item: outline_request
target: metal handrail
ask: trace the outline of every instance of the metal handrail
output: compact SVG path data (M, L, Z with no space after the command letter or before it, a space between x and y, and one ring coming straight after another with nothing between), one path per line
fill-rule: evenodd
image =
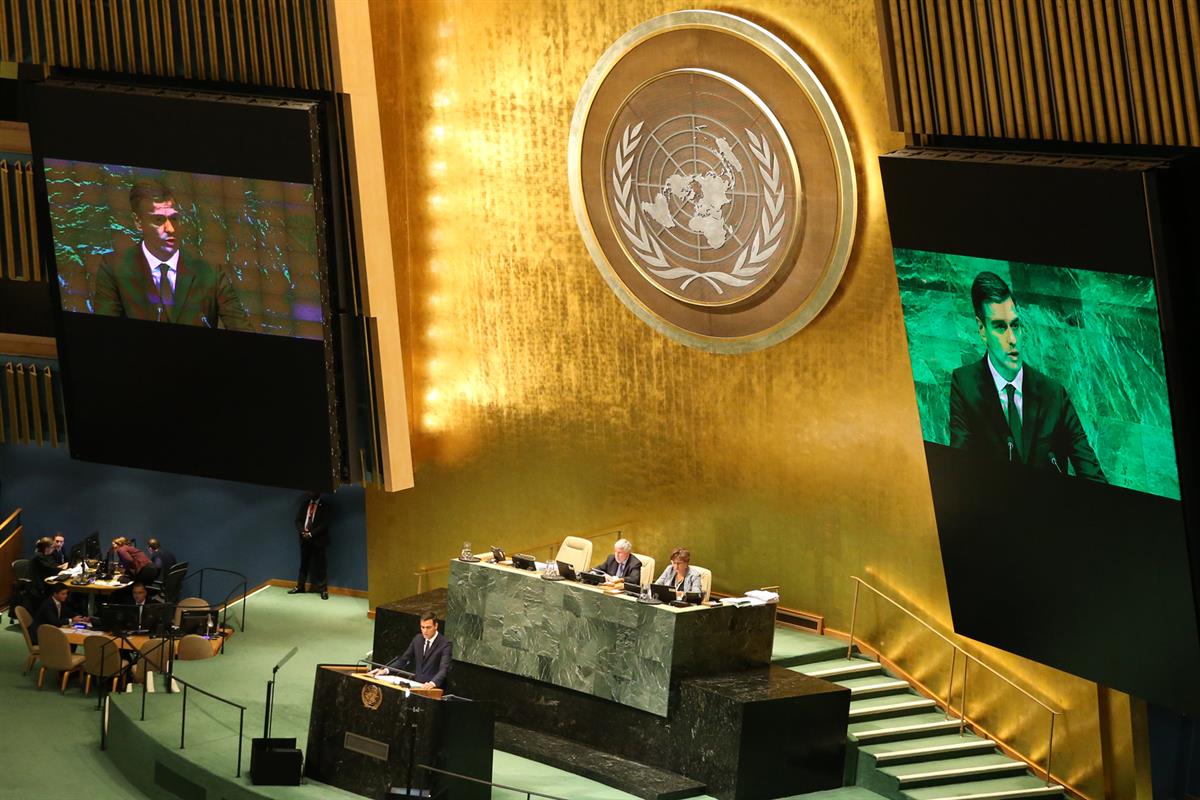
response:
M417 594L421 593L423 588L425 579L431 574L449 569L449 559L445 562L419 567L412 573L417 579ZM573 534L567 534L591 541L609 535L615 535L619 539L623 531L632 523L627 523L614 527L610 527L596 533L587 535ZM552 557L563 541L560 539L535 545L520 547L517 551L526 551L533 552L544 548L548 549Z
M417 768L459 779L519 793L525 795L527 799L535 796L552 800L567 800L569 799L557 796L517 787L492 782L422 764L417 764Z
M206 696L239 709L239 742L235 777L240 777L242 762L242 754L244 747L244 717L247 707L211 693L183 679L175 677L172 679L184 687L182 703L180 745L180 749L184 749L188 690L196 691Z
M204 577L207 572L218 572L232 575L241 579L240 583L235 583L232 589L228 592L223 601L215 606L222 611L221 623L222 629L227 621L229 600L241 588L241 614L240 631L245 632L246 595L248 590L248 578L242 573L224 568L212 567L205 567L186 575L181 583L199 575L200 580L197 595L203 599Z
M968 718L967 711L968 668L972 660L990 673L1013 687L1040 706L1050 714L1049 732L1045 768L1047 785L1051 784L1051 761L1055 720L1062 712L1057 710L958 645L898 602L859 577L850 576L855 583L855 589L846 659L852 658L855 639L854 632L860 587L865 587L904 613L953 648L945 710L949 719L952 714L953 684L957 657L961 654L964 660L960 712L960 735L964 733Z
M0 524L0 530L2 530L8 525L16 519L19 523L19 518L22 512L22 508L18 507L5 519Z

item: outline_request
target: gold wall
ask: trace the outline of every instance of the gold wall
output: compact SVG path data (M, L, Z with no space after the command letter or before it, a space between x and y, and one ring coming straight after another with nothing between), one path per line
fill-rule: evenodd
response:
M416 487L400 493L368 492L369 586L373 605L415 592L414 568L450 559L466 541L515 549L574 533L622 526L637 548L662 560L676 544L691 547L694 562L714 569L714 587L726 592L779 583L784 605L824 613L833 629L849 628L855 574L871 580L945 630L950 621L876 157L904 143L889 127L873 0L767 1L717 7L761 23L787 39L816 71L840 110L855 153L860 191L858 237L843 283L822 314L797 336L764 351L732 357L688 349L654 333L621 305L593 266L575 226L567 191L567 137L577 93L594 62L617 36L650 16L693 6L689 2L459 2L372 0L370 7L397 281L408 370ZM1104 795L1096 685L986 649L982 657L1066 711L1056 734L1053 772L1092 798ZM864 601L858 627L887 645L885 652L935 691L944 691L950 652L936 640ZM1046 714L1011 690L972 672L971 712L1034 758L1045 758Z

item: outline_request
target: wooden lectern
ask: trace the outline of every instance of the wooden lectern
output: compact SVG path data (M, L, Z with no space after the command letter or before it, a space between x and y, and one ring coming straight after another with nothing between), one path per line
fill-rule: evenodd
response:
M491 786L422 770L422 765L486 781L492 780L493 710L490 704L455 698L442 698L440 690L409 690L369 678L367 666L319 665L316 672L304 773L310 778L369 797L444 797L450 800L488 800Z

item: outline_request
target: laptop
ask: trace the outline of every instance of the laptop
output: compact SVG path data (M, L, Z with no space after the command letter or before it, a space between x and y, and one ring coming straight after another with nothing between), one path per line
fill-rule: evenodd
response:
M560 561L556 561L559 575L566 580L574 581L578 581L579 578L574 568L570 563L559 560Z

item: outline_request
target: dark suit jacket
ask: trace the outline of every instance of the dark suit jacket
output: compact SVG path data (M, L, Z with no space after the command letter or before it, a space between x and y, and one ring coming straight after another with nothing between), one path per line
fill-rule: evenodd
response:
M405 670L411 666L415 681L422 683L431 682L439 688L444 688L446 677L451 663L452 643L440 632L431 645L428 657L424 655L424 636L418 633L403 654L389 662L386 666L390 669Z
M640 585L642 563L630 552L626 565L625 581L627 583ZM609 554L607 558L599 568L603 572L608 575L613 576L617 574L618 563L614 554Z
M320 498L314 517L309 527L309 531L312 535L309 541L315 545L323 547L328 544L331 511L328 502L324 498ZM307 514L310 496L306 495L299 504L295 519L295 526L299 535L303 532L305 520ZM306 541L301 537L302 544Z
M1057 461L1058 469L1066 473L1068 460L1078 475L1093 480L1105 482L1104 474L1066 390L1061 384L1025 364L1022 391L1022 441L1015 446L1012 459L1040 468L1055 469L1053 460ZM980 361L955 369L952 375L950 397L950 446L981 453L1000 459L1009 459L1008 443L1011 433L985 356Z
M61 566L67 563L67 554L62 550L52 550L49 555L53 559L55 563Z
M160 312L160 298L140 243L136 247L104 257L95 276L92 301L94 314L174 323L215 328L219 319L227 329L251 331L248 315L227 272L197 258L190 258L181 252L177 267L173 305Z
M33 618L30 634L32 642L37 644L37 631L39 626L45 624L60 626L68 624L72 616L68 607L65 603L60 610L56 609L53 597L47 597L39 606Z
M165 577L167 573L177 562L175 555L161 548L156 551L150 553L151 562L159 569L159 576Z
M57 575L60 571L59 566L49 554L37 554L31 559L30 570L31 588L36 597L45 597L48 589L44 579Z

